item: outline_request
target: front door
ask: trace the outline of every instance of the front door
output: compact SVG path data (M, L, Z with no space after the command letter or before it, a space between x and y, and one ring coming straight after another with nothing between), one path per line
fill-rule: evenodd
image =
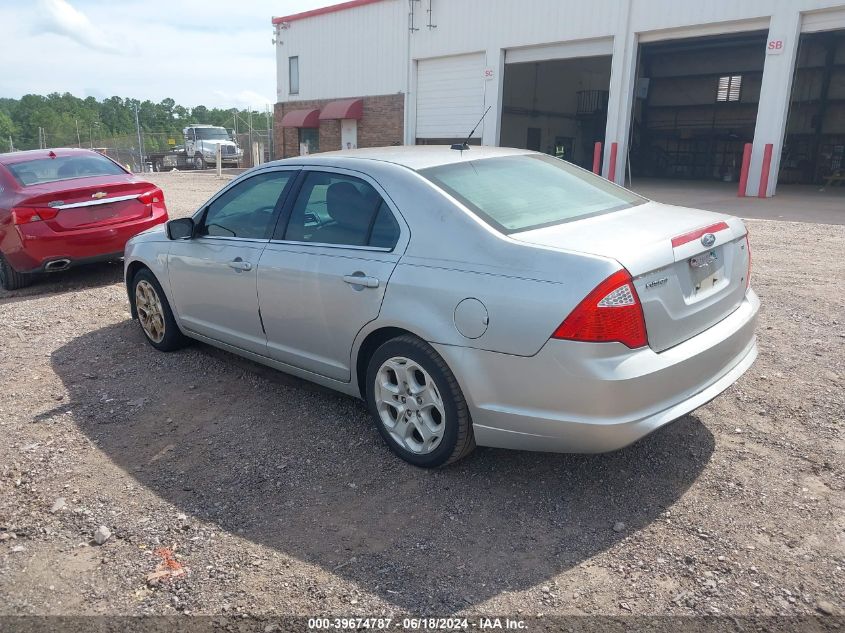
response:
M287 190L298 170L266 170L230 186L211 201L198 219L197 235L193 239L173 241L168 257L168 268L176 311L184 328L196 333L255 353L266 354L266 340L261 323L257 294L257 270L261 253L268 242Z
M375 183L340 170L308 171L290 209L288 222L280 221L273 239L261 255L258 278L259 299L267 335L269 356L284 363L341 381L349 381L351 377L350 358L354 339L363 326L378 316L388 281L407 242L407 231L401 218L380 193Z

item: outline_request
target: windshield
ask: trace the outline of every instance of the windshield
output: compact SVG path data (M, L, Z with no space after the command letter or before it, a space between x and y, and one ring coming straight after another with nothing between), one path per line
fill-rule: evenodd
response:
M503 233L524 231L627 208L645 202L645 199L600 177L562 160L539 154L529 154L486 159L445 165L420 170L421 174L456 198L482 219Z
M229 135L227 130L223 128L195 128L196 138L200 140L230 140Z
M94 176L127 174L122 168L112 161L94 153L77 156L61 156L54 158L46 158L8 164L6 166L19 183L25 186L35 185L49 182Z

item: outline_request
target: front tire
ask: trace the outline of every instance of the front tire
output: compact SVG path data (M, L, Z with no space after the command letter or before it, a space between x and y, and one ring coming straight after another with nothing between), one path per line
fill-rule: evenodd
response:
M176 350L185 346L188 340L180 330L176 322L166 297L159 283L150 270L142 269L133 277L131 289L138 320L145 337L150 344L160 351L167 352Z
M472 425L466 401L454 375L440 355L427 343L412 335L405 335L387 341L378 348L370 359L366 375L366 397L368 406L380 433L395 454L413 465L428 468L434 468L456 462L470 453L475 447Z
M34 278L33 274L20 273L13 269L4 256L0 252L0 287L8 291L16 290L27 286L31 284Z
M194 157L194 166L196 170L204 170L206 167L206 163L204 159L201 155L197 154Z

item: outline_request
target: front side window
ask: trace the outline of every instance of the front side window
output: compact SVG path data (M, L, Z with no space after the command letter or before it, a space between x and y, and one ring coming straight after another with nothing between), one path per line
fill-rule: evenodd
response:
M564 161L544 155L531 154L501 157L455 163L424 169L419 173L456 198L487 223L503 233L510 233L534 229L619 210L644 203L645 199L602 178Z
M200 234L209 236L257 239L268 239L277 206L296 171L272 171L254 176L234 186L211 203L206 212Z
M298 56L289 57L289 94L299 94L299 73Z
M391 211L376 190L364 180L344 175L322 172L310 172L304 182L292 210L289 223L282 239L291 241L356 246L368 246L382 248L394 248L399 236L399 227Z
M58 156L54 158L45 158L13 163L5 165L20 184L26 186L35 185L50 182L95 176L114 175L125 175L127 172L108 158L93 153L76 156Z

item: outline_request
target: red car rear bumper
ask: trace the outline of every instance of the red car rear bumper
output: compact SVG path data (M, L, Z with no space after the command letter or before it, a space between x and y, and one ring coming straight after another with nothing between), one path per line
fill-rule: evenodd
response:
M3 246L4 255L13 268L19 272L36 272L43 271L48 263L58 260L69 260L69 266L84 263L109 259L122 256L127 241L136 234L167 221L168 215L164 208L154 206L152 215L143 219L109 226L58 232L51 229L46 222L34 222L12 227Z

